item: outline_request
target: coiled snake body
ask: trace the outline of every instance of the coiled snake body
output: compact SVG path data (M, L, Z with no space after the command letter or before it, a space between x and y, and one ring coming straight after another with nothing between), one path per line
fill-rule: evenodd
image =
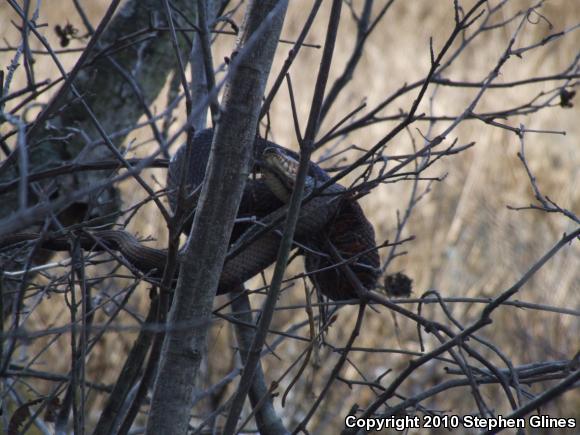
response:
M306 271L321 293L333 300L355 299L358 294L351 280L347 279L344 268L349 266L362 285L372 289L378 277L379 257L375 247L374 231L356 200L352 199L339 184L332 184L320 195L303 204L295 233L295 241L304 254ZM262 177L251 176L247 181L238 213L239 222L235 223L231 239L232 246L241 240L246 232L255 230L251 217L259 221L282 208L290 195L297 165L297 154L267 140L257 139L255 143L256 168L261 172ZM275 261L280 238L280 228L275 228L248 242L245 248L228 257L224 265L218 288L218 295L239 289L241 284L267 267ZM166 251L143 246L131 233L120 230L107 230L79 234L78 240L83 249L95 251L107 249L118 251L135 267L144 273L159 277L166 263ZM188 190L193 191L203 182L214 130L208 129L197 133L193 139L192 156L186 175L182 176L183 161L186 157L186 147L181 147L170 162L167 181L169 203L175 210L179 181L184 178ZM310 163L307 186L308 192L328 180L328 174L314 163ZM48 236L43 239L42 248L54 250L68 250L71 246L65 237ZM0 240L0 248L24 241L35 240L40 236L36 233L16 233ZM337 252L342 261L340 266L335 265ZM192 218L184 226L184 231L189 231ZM328 249L329 243L335 247L333 256Z

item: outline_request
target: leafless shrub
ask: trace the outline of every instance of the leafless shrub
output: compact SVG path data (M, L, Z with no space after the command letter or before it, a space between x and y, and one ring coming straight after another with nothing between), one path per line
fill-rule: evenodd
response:
M316 297L301 267L286 266L292 233L272 277L268 270L250 283L247 296L216 299L206 355L191 403L183 403L193 432L259 430L265 433L358 431L344 427L347 414L363 418L420 417L422 431L427 421L456 424L438 417L466 416L519 418L546 411L550 417L579 418L578 295L578 132L576 94L580 76L580 52L573 42L580 31L580 15L576 5L523 1L456 1L428 3L365 0L358 2L289 2L286 38L281 40L260 115L259 133L288 146L297 137L303 159L310 156L362 203L376 229L382 276L375 290L359 289L359 301L335 302ZM34 425L41 432L138 433L144 429L164 335L182 327L166 322L173 272L179 265L179 216L167 207L162 176L175 145L191 138L191 127L205 128L209 105L212 122L220 123L219 99L240 54L231 52L246 2L207 2L208 9L190 10L187 1L141 3L152 11L131 23L115 21L116 0L105 12L95 5L44 11L47 2L9 1L0 6L6 39L0 51L5 69L0 73L0 239L23 230L40 234L17 247L1 245L0 282L3 321L0 372L2 376L2 424L8 433L25 433ZM162 281L144 274L116 252L81 250L81 239L112 223L131 232L154 237L158 247L168 248L168 263ZM71 248L56 255L45 250L47 238L56 232L66 237ZM251 407L243 407L250 388Z

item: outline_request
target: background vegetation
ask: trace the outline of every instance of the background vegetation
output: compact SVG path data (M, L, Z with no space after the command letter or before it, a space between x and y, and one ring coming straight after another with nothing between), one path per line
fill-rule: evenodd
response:
M474 147L442 159L425 171L416 187L412 179L379 185L360 201L375 227L377 241L393 240L414 188L422 194L401 235L415 238L401 247L386 273L403 272L413 280L413 299L399 302L416 311L418 297L432 288L445 298L493 298L519 280L562 236L575 230L579 224L559 213L509 209L537 203L526 169L520 160L521 140L515 132L474 119L464 121L452 134L460 144L477 143ZM572 360L580 349L578 340L580 300L580 254L577 240L556 254L513 299L537 306L505 305L495 311L492 324L479 332L481 337L495 344L517 366L533 363ZM371 109L406 83L422 80L430 66L429 37L437 53L453 27L453 1L395 1L368 39L355 74L320 127L323 133L363 101ZM310 433L335 433L343 428L343 420L355 403L364 408L378 393L359 381L387 383L398 375L421 350L415 322L381 307L367 310L362 329L340 377L358 382L335 382L309 426ZM580 114L576 98L565 108L557 98L549 106L532 114L497 120L516 128L562 132L567 134L525 133L526 160L541 192L563 208L577 214L580 210ZM31 338L20 343L14 362L30 369L66 376L70 369L71 345L66 326L70 321L66 292L45 293L42 289L64 270L57 264L34 278L38 290L27 295L24 327ZM306 369L287 397L286 407L276 406L288 428L300 423L328 378L338 356L336 349L345 345L356 321L357 306L342 307L324 339L328 345L317 347ZM136 335L138 319L147 310L149 285L142 283L134 290L123 312L111 323L86 360L86 378L103 386L113 385ZM579 69L578 29L506 63L496 83L555 75L573 64L569 90L577 90ZM479 89L432 85L417 112L452 119L438 123L431 132L429 122L419 122L389 143L385 156L411 154L424 135L440 133L470 102ZM480 81L493 69L512 35L516 22L489 31L454 61L445 77L458 81ZM527 46L580 23L580 2L554 0L545 2L526 23L516 46ZM212 326L200 389L207 389L237 367L233 329L227 321L217 319ZM43 33L53 47L59 47L59 37L52 28L69 24L80 31L59 57L68 72L85 44L83 23L69 1L57 3L43 2L38 22L46 23ZM93 323L103 326L121 299L114 294L132 282L115 263L102 256L89 270L100 290L94 300L104 302ZM561 81L540 81L523 86L489 89L477 107L478 114L519 106L561 85ZM303 47L290 70L301 125L305 126L321 48ZM150 246L163 247L168 231L153 202L149 202L122 217L131 233L152 238ZM305 296L299 279L281 296L272 329L286 332L309 318L301 307ZM288 93L284 90L275 98L268 116L273 140L288 147L297 148ZM446 373L447 362L433 361L415 372L397 391L397 399L409 397L455 376ZM262 360L268 382L280 378L305 345L297 340L285 340ZM356 42L356 27L348 7L344 7L330 81L339 76ZM12 58L21 38L15 14L6 2L0 5L0 30L3 40L0 63L4 70ZM3 408L5 426L17 403L52 394L56 379L20 378L15 388L20 398ZM331 152L355 145L366 150L394 127L396 121L379 122L341 138ZM424 409L460 413L474 412L464 386L422 403ZM295 41L310 10L310 0L291 0L281 38ZM577 389L542 407L543 414L580 419L580 396ZM132 132L125 143L128 158L148 156L157 146L147 125ZM235 382L213 389L194 406L197 423L234 391ZM452 316L468 326L479 317L483 304L449 301ZM130 179L119 183L124 210L142 202L149 196ZM508 414L510 409L499 386L481 387L485 401L493 405L495 414ZM87 428L95 424L107 395L93 389L87 395ZM306 42L323 45L329 5L325 1ZM327 161L329 146L314 154L328 168L345 165L360 153L355 149ZM221 34L213 45L216 66L231 53L236 38ZM48 56L34 55L37 81L59 76ZM409 108L417 93L410 92L393 102L379 115L396 116ZM496 23L534 5L529 1L508 1L496 17ZM92 1L82 5L90 21L96 27L109 1ZM165 169L144 170L143 177L156 191L164 186ZM38 97L25 113L25 120L30 122L53 93L52 89ZM421 314L432 320L449 321L438 304L427 304ZM166 110L171 81L150 108L154 114ZM279 44L272 72L279 71L291 45ZM27 78L20 66L14 77L10 90L25 88ZM185 111L183 100L173 113L176 118L168 133L182 125ZM282 395L299 368L294 367L290 375L282 378L278 391ZM552 384L547 380L525 388L536 395ZM271 275L267 270L264 277L256 277L247 287L257 287ZM288 277L302 270L301 261L295 261L288 270ZM436 347L438 341L423 334L426 350ZM487 348L482 354L496 363L499 357ZM8 400L7 386L13 378L4 378L3 403ZM259 307L264 296L253 295L252 307ZM49 260L66 264L67 252ZM0 125L0 134L5 134L14 127L8 123ZM222 296L214 302L217 308L228 300ZM41 332L62 328L62 332L46 335ZM7 112L20 100L6 102ZM240 24L242 8L232 18ZM355 0L352 7L360 14L361 6ZM41 49L37 42L31 39L31 49ZM383 7L376 1L374 12ZM549 310L547 306L571 310ZM385 259L389 249L380 252Z

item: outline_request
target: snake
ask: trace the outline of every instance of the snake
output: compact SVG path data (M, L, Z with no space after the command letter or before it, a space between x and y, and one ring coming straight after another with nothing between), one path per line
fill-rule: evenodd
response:
M322 167L310 161L305 189L307 200L302 204L294 235L294 241L299 253L303 255L306 274L323 296L336 301L355 299L360 295L360 285L367 289L374 288L380 272L380 260L376 246L374 229L351 192L338 183L329 183L330 176ZM223 267L216 294L239 291L244 282L261 272L276 261L282 232L283 218L268 231L259 231L268 218L282 213L291 196L298 170L299 154L258 136L254 142L253 171L246 182L230 241L230 250ZM150 278L161 278L167 259L167 251L150 247L139 242L135 236L125 230L101 230L76 232L75 236L81 248L88 251L118 251L128 263ZM213 128L195 132L189 154L186 145L181 146L170 160L167 173L167 196L171 209L176 210L180 185L184 182L185 197L196 203L195 194L203 182L214 133ZM56 251L67 251L71 249L70 238L62 234L20 232L0 238L0 249L31 241L40 241L41 248ZM190 204L193 211L182 226L183 233L188 234L191 229L196 204ZM354 283L345 269L350 268L359 283Z

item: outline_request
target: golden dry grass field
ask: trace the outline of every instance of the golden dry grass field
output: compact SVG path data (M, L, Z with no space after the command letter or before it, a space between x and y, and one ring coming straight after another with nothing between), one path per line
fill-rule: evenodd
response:
M521 142L515 133L474 120L466 120L446 139L465 144L473 141L477 145L459 154L448 156L428 169L424 177L446 177L434 183L414 209L402 237L416 236L401 248L406 253L396 258L387 273L402 271L413 279L413 298L433 288L444 297L493 297L511 286L575 224L562 215L529 210L511 211L507 206L526 206L535 201L529 179L517 155ZM434 50L439 49L453 26L452 1L395 0L394 4L366 44L365 51L353 77L321 128L322 133L364 100L371 108L404 84L423 79L429 68L429 37L433 37ZM567 134L525 134L526 157L542 191L562 207L580 214L580 101L577 97L572 108L552 107L527 116L517 116L504 121L515 128L522 124L528 129L562 131ZM571 359L580 349L580 321L576 316L504 305L493 314L493 323L479 333L500 348L516 366L533 362ZM341 377L361 380L359 369L371 380L391 369L381 382L387 385L414 357L391 350L420 351L415 323L383 308L368 310L356 347L374 348L382 352L352 352ZM515 296L519 301L580 310L580 245L576 242L561 250ZM498 83L557 73L570 64L580 51L580 29L561 39L509 60L496 79ZM413 187L412 180L380 185L360 201L375 229L378 241L393 240L397 225L397 213L404 213ZM298 423L324 384L338 356L325 346L315 351L311 361L280 412L289 428ZM490 72L508 43L513 25L478 38L453 64L446 77L466 81L480 81ZM374 396L368 387L336 382L310 426L311 433L339 433L344 419L355 402L364 407ZM114 328L104 336L87 360L87 378L106 384L113 384L136 333ZM234 367L235 338L230 324L217 320L212 328L202 387L211 385ZM305 127L321 50L303 47L290 71L301 125ZM478 90L431 85L418 111L437 116L458 116ZM509 88L490 89L477 106L478 113L513 107L557 86L554 81ZM71 321L62 294L43 299L26 321L31 332L63 325ZM288 93L284 86L273 104L270 117L274 141L287 146L296 147ZM152 202L141 208L127 228L134 233L155 239L150 245L161 246L168 230ZM43 1L39 20L48 24L43 33L57 47L58 40L51 27L68 22L83 28L69 1ZM558 31L580 23L580 2L575 0L548 0L540 12ZM32 367L65 374L69 371L70 342L64 333L42 354ZM278 379L305 344L288 339L263 360L267 381ZM406 398L445 379L444 363L422 366L397 392ZM345 6L330 81L341 72L355 43L355 27ZM475 409L466 386L424 403L425 407L462 414ZM388 120L344 137L337 149L354 144L367 150L396 125ZM357 307L344 307L325 339L337 348L345 345L356 318ZM289 40L296 38L310 9L310 0L290 0L282 36ZM429 126L428 122L418 122L395 138L384 152L388 156L414 152L410 134L420 143ZM544 414L580 418L580 395L577 390L545 406ZM527 23L519 38L517 46L532 44L552 31L544 19ZM11 45L19 44L19 35L10 21L14 17L7 4L0 4L0 35ZM303 308L277 311L272 328L281 331L307 318ZM156 145L150 141L150 129L144 128L129 135L135 157L147 155ZM465 325L479 317L483 304L452 303L452 314ZM325 2L306 41L323 45L330 2ZM494 413L503 414L509 410L498 386L481 387L486 400L495 406ZM148 196L132 180L121 184L125 206L133 205ZM128 305L134 315L144 314L148 303L147 286L143 285L136 290ZM234 37L221 36L215 46L214 60L217 65L234 48ZM300 281L279 300L279 306L301 304L305 296ZM380 115L394 115L410 106L417 92L411 92L389 105ZM48 56L36 56L38 79L58 76ZM93 25L97 24L109 1L83 1ZM89 394L89 428L103 405L104 395ZM157 189L164 184L165 170L155 169L144 172L144 178ZM531 5L532 1L512 1L501 12L506 18ZM278 72L291 45L279 44L272 72ZM35 353L55 338L51 336L31 341L23 352ZM423 308L424 317L445 321L440 308L433 304ZM117 320L116 326L137 325L128 313ZM5 70L13 53L0 51L0 66ZM196 412L203 415L212 405L209 399L197 404ZM70 68L79 54L61 55L65 67ZM51 382L34 383L34 387L47 394L51 388ZM154 111L161 112L167 100L163 94L154 105ZM450 124L444 121L433 126L433 137ZM24 73L16 74L13 90L24 84ZM288 274L302 270L301 260L291 264ZM423 333L427 351L438 343ZM95 323L106 322L106 309L98 314ZM282 379L279 391L284 392L292 377ZM258 308L264 296L253 296L252 305ZM536 384L529 391L539 394L544 384ZM419 191L424 192L429 181L419 181ZM107 265L90 270L105 275ZM103 292L114 295L114 281ZM345 155L352 161L358 153L353 150ZM324 156L324 149L315 154L315 159ZM375 1L376 10L385 0ZM227 300L218 298L216 307ZM82 46L74 40L71 47Z

